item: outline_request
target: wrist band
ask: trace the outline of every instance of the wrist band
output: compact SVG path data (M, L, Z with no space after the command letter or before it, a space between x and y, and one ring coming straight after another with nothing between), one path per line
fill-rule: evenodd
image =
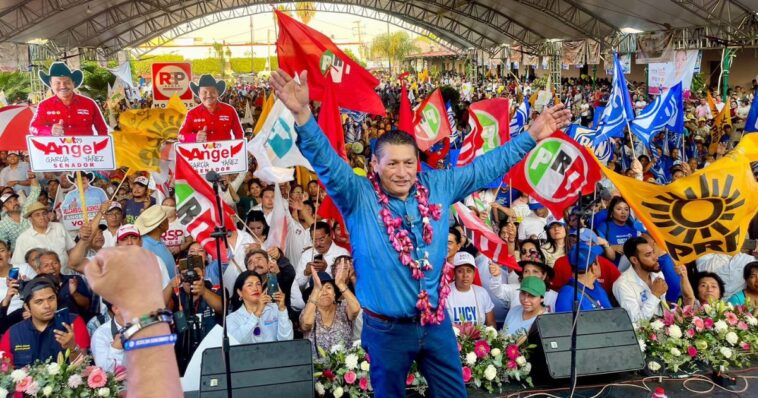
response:
M122 336L123 341L126 342L130 340L133 336L141 330L150 326L160 323L168 323L169 325L173 325L173 313L167 309L160 309L134 319L119 330L119 332Z
M123 344L124 351L129 351L146 348L165 345L172 345L176 342L177 338L177 334L169 334L167 335L156 336L133 340L127 341Z

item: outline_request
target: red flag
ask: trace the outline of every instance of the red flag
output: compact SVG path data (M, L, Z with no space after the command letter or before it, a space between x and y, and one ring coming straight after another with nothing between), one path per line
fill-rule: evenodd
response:
M343 52L325 35L293 19L280 11L274 10L278 20L279 32L276 45L279 67L291 75L298 73L304 70L308 71L308 83L311 100L322 100L324 94L326 81L325 75L328 71L337 87L335 95L339 106L351 110L380 115L384 115L386 110L375 90L379 83L377 79Z
M323 95L323 99L319 113L318 120L318 124L325 133L331 145L340 157L347 162L347 158L344 140L344 132L337 102L335 97L336 85L332 83L331 78L327 77L325 80L325 89ZM340 224L343 237L347 237L347 230L341 213L328 195L318 208L317 214L324 219L331 219Z
M453 205L457 216L464 228L469 233L473 245L483 254L499 265L504 266L518 271L522 271L514 256L509 254L507 242L506 243L466 207L462 203L458 202Z
M437 163L441 160L446 159L449 153L450 149L450 140L448 136L439 143L435 145L425 152L427 164L433 168L438 169Z
M506 177L512 180L513 187L529 195L549 209L556 218L562 218L565 209L574 203L581 194L586 195L594 192L595 185L601 178L601 171L585 146L581 145L557 129L550 137L539 142L536 147L529 152L526 157L512 168Z
M407 133L413 134L413 116L410 101L408 97L407 84L405 78L408 74L408 71L400 76L402 88L401 89L401 95L399 113L398 129Z
M445 104L439 88L438 88L420 104L415 113L413 123L414 127L413 132L420 150L425 151L435 143L445 138L450 136L452 130L447 115Z
M510 103L508 99L500 98L486 100L473 103L469 108L469 124L471 127L471 131L464 141L461 150L458 160L457 166L462 166L471 162L475 157L488 152L502 145L510 139L509 128L510 116L509 118Z

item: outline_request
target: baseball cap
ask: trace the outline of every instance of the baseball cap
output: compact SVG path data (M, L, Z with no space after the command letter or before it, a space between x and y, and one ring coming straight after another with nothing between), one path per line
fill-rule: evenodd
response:
M138 230L134 225L130 224L125 224L118 228L116 236L118 242L119 241L129 236L135 236L140 237L141 235Z
M134 178L134 183L137 184L144 185L142 186L146 187L149 185L149 181L147 177L141 176Z
M464 251L461 251L456 253L453 259L453 264L456 268L460 266L468 266L475 267L475 260L474 256L469 253Z
M14 197L18 198L18 195L14 193L7 193L1 196L0 197L0 206L4 205L6 201Z
M8 156L13 155L17 156L21 156L22 152L20 151L9 151L7 154Z
M583 240L573 246L568 255L568 259L573 268L580 272L585 272L590 265L596 261L597 257L603 253L603 249L599 246L595 245L591 246L586 244Z
M122 213L123 211L123 209L121 204L117 201L113 201L108 208L106 212L106 213L109 212L114 209L119 209Z
M40 275L25 283L23 288L21 292L20 291L20 296L24 302L31 298L34 292L46 288L51 288L57 295L57 289L54 283L50 277L46 275Z
M528 276L523 279L519 288L519 290L527 293L533 296L544 297L546 291L546 287L544 281L539 278L535 276Z

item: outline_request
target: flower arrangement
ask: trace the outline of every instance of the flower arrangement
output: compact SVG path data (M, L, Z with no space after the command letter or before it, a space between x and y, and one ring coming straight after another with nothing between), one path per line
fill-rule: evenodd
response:
M637 329L640 347L647 357L647 369L654 373L677 372L690 372L706 367L719 371L743 367L749 364L751 359L758 357L758 319L742 306L736 306L720 301L695 308L688 306L665 312L662 318L639 322Z
M105 372L102 368L91 365L91 358L81 355L69 365L67 360L69 353L59 354L56 361L36 362L31 365L11 371L9 358L0 358L0 397L13 396L19 398L25 396L48 397L117 397L124 389L124 383L126 379L126 368L118 366L113 374Z

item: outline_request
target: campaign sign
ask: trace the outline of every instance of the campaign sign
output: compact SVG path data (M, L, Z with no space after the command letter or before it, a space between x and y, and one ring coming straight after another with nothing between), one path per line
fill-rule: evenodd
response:
M113 140L111 136L71 136L45 137L28 135L27 140L27 146L29 150L31 168L35 172L47 172L99 170L112 170L116 169Z
M186 62L169 62L165 63L152 63L152 87L154 100L153 107L160 108L165 108L169 100L173 95L177 95L188 108L194 106L193 98L193 94L190 88L190 83L192 79L191 64Z
M247 161L247 149L245 140L228 140L224 141L219 141L200 143L176 143L176 155L182 157L202 176L212 170L220 174L233 174L247 171L248 166Z
M80 194L78 188L67 193L61 204L59 217L65 229L70 231L75 230L79 230L83 224L83 214L80 199ZM85 188L85 199L87 207L88 219L93 220L97 215L100 210L102 204L108 200L108 195L100 188L87 185Z

